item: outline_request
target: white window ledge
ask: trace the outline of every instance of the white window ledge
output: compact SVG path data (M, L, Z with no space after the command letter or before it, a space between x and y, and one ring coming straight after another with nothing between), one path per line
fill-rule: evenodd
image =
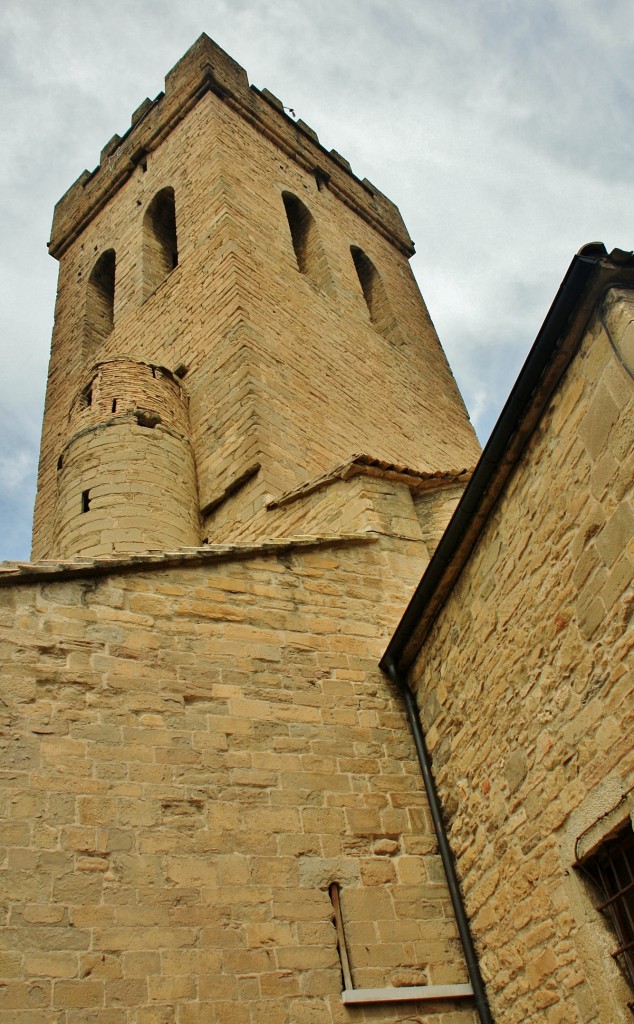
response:
M388 988L362 989L351 989L342 991L342 1000L344 1004L391 1003L418 1000L460 999L473 996L473 990L471 984L454 984L448 985L409 986Z

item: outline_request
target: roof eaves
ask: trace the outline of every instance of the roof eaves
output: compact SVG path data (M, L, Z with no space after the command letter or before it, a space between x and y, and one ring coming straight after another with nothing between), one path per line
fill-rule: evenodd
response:
M265 539L254 543L205 545L201 547L187 547L170 551L152 550L135 554L102 556L81 556L60 560L49 559L36 562L0 562L0 586L37 583L46 581L163 570L173 568L184 568L222 562L241 561L322 547L335 547L374 543L376 539L375 535L368 533L346 533L342 534L304 535L285 538Z
M456 470L436 471L419 471L406 466L387 462L364 454L354 454L324 473L310 479L299 486L266 501L266 509L279 508L301 499L340 480L347 481L359 475L374 476L400 483L405 483L413 493L418 494L440 489L456 483L465 483L471 478L472 470L465 468Z
M586 246L574 257L480 459L442 538L381 660L381 668L387 670L388 664L396 665L401 673L406 673L420 650L428 632L454 586L526 444L577 349L598 299L608 287L621 283L634 283L634 255L617 249L609 257L601 242Z

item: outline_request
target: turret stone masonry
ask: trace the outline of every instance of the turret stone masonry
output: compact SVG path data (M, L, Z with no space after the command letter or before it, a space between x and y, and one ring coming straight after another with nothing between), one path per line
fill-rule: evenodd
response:
M106 144L97 170L81 176L56 207L50 248L60 266L33 535L33 562L0 564L3 933L0 951L0 1024L627 1024L634 986L634 766L631 730L634 531L634 257L590 243L574 258L483 456L407 261L414 250L397 209L268 92L249 86L243 70L204 34L167 76L164 94L138 107L129 130Z

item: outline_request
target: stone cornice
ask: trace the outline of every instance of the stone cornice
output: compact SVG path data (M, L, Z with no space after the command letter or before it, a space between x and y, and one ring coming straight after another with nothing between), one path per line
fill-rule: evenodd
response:
M35 583L97 576L133 573L168 569L193 567L232 561L244 561L260 557L276 556L286 552L296 552L323 547L336 547L374 543L378 537L370 533L357 534L347 533L310 536L300 536L242 544L212 544L194 548L182 548L171 551L151 551L135 554L92 557L83 556L62 560L44 560L36 562L0 562L0 586Z

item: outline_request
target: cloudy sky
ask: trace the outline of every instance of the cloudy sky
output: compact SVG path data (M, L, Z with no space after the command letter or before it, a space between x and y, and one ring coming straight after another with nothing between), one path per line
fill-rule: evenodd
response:
M0 558L28 558L38 448L56 280L56 263L46 254L53 204L85 168L94 169L102 147L115 132L123 134L138 103L162 90L164 75L203 30L245 67L253 85L269 88L320 134L321 143L346 155L359 177L368 177L399 205L418 250L412 265L482 441L487 437L575 251L585 242L602 239L608 247L634 248L634 199L632 185L634 4L628 0L195 0L5 0L0 16L2 119L0 130L0 347Z

